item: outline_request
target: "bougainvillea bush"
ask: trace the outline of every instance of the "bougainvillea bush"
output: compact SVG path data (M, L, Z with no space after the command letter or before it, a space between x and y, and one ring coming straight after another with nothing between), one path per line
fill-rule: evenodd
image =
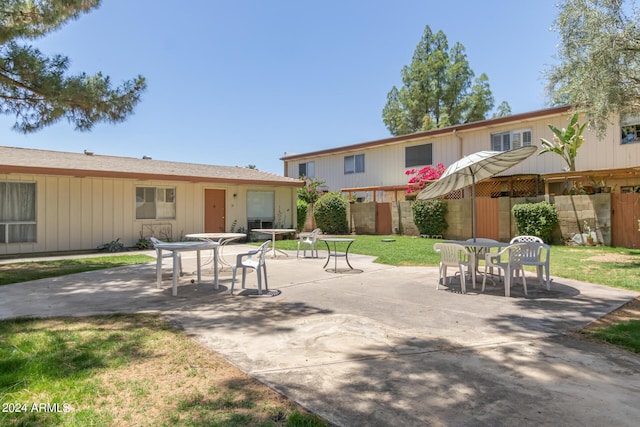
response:
M408 187L406 191L407 194L411 194L415 192L418 192L425 188L428 182L438 180L445 171L445 167L441 162L434 167L432 166L427 166L419 170L413 169L408 170L404 173L411 177L408 182Z
M314 203L325 193L320 187L325 186L325 181L319 180L305 176L301 177L305 182L305 187L297 189L297 198L304 201L308 204Z

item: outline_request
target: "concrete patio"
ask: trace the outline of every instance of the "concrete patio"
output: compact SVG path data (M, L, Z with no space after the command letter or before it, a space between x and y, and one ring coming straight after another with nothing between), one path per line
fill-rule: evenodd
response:
M323 270L324 259L296 259L295 252L267 261L269 286L277 296L259 296L236 287L236 296L229 295L230 271L222 271L219 291L212 287L210 271L204 270L204 284L190 283L191 276L181 277L177 297L172 297L169 268L161 289L155 286L155 264L118 268L0 287L0 317L79 315L159 311L194 338L245 371L333 423L341 426L404 425L600 425L635 426L640 418L640 356L576 338L570 333L636 297L637 293L554 277L550 292L530 279L529 298L524 297L521 284L513 288L511 298L506 298L500 285L481 293L468 285L468 294L461 294L455 281L450 289L435 290L438 273L436 267L396 267L373 263L373 257L350 255L350 262L357 270L334 273ZM234 244L226 249L228 259L249 247ZM195 257L184 254L185 271L195 271ZM248 275L247 288L255 288L255 274Z

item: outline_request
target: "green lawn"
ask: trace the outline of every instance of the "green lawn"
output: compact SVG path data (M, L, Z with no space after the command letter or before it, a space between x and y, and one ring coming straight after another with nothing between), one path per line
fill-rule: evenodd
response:
M145 255L136 254L134 255L118 255L84 258L79 258L48 261L40 261L0 264L0 285L29 281L43 278L64 276L70 274L116 267L154 262L155 258Z

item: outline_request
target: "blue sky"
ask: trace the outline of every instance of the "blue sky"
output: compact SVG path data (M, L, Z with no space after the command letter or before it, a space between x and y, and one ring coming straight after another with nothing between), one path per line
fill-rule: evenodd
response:
M0 116L0 145L80 152L87 149L98 154L138 157L146 155L155 159L234 166L256 165L259 170L283 174L283 153L301 153L385 138L390 136L380 117L392 85L401 86L401 67L408 65L427 24L435 32L443 30L451 46L457 41L465 47L470 65L476 74L486 73L497 105L507 100L514 114L547 108L542 72L554 63L559 36L550 29L558 11L553 0L519 1L495 0L474 2L466 0L431 1L391 0L260 1L256 0L198 1L104 0L101 7L34 43L46 54L63 53L71 59L71 72L105 73L115 84L140 74L147 78L148 88L134 114L124 124L99 124L91 132L77 132L65 121L27 136L11 130L13 116Z

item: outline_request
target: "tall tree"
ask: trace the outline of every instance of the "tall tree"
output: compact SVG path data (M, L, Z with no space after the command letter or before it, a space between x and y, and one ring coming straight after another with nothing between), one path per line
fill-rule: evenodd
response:
M596 129L599 136L603 136L612 113L640 112L640 17L634 3L621 0L561 0L558 5L560 12L554 23L554 28L560 35L561 40L558 55L559 63L546 71L548 82L547 90L553 104L570 104L577 110L585 112L592 127Z
M493 118L497 118L510 116L512 113L511 108L507 101L503 101L497 108L495 114L494 112Z
M124 121L139 101L142 93L146 88L145 80L142 76L123 82L121 86L113 88L109 78L100 72L94 75L81 74L72 76L66 75L70 59L61 55L46 56L31 45L18 43L39 38L58 29L66 23L98 7L101 0L0 0L0 112L9 115L15 115L14 129L26 133L33 132L65 118L79 130L90 130L96 123L105 121L115 123Z
M490 89L487 76L483 74L473 82L474 73L469 66L464 47L458 42L450 49L446 36L441 30L434 34L427 25L423 37L415 49L411 64L402 68L403 85L399 90L395 85L387 95L387 102L382 113L384 123L393 135L400 135L484 119L488 111L493 108L494 102Z

